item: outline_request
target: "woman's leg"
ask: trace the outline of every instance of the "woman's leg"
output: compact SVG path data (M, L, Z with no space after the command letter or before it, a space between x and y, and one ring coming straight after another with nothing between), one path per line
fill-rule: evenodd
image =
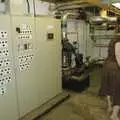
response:
M118 116L119 110L120 110L120 106L119 105L115 105L114 107L113 105L113 111L111 117L110 115L111 120L120 120Z
M112 104L111 97L109 96L107 96L107 102L108 108L108 112L112 112Z

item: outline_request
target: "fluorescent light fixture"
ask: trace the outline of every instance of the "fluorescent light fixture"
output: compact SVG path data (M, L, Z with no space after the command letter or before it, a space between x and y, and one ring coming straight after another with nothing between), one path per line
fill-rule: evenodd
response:
M120 2L116 3L112 3L113 6L119 9L120 9Z

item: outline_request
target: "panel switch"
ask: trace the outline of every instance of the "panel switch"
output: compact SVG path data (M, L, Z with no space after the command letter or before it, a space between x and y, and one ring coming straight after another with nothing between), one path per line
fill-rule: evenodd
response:
M20 27L16 27L16 30L19 34L21 32Z

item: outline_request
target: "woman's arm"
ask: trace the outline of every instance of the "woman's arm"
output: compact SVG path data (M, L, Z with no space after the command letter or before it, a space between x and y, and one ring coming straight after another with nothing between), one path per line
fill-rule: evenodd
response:
M119 42L115 44L115 56L118 64L120 67L120 42Z

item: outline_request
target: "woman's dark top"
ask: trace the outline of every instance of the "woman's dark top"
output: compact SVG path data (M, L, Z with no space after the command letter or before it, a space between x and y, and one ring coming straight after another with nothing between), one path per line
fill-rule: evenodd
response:
M120 41L119 39L115 40L112 40L109 45L108 50L108 55L103 65L102 78L101 87L99 93L99 94L103 96L107 96L108 95L112 97L113 106L114 105L120 105L120 68L117 62L115 54L115 45L118 41L119 43Z

